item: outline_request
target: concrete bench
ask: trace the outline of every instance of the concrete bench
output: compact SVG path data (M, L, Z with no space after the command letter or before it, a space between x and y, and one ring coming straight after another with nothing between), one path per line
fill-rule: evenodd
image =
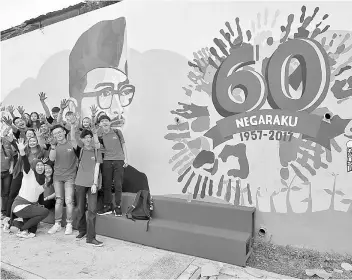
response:
M146 232L146 221L135 221L129 220L124 217L118 218L111 215L103 216L99 216L97 220L97 234L162 249L241 266L245 266L247 260L252 251L252 238L254 235L254 218L255 208L241 207L225 204L209 203L198 201L187 202L185 199L161 196L154 196L154 208L153 217L150 223L148 232ZM134 201L135 194L124 193L123 198L122 209L124 213L129 205Z
M254 234L254 220L255 208L236 206L226 204L210 203L199 201L186 202L186 199L162 196L154 196L154 208L153 217L149 225L149 230L146 232L146 225L147 221L135 221L130 220L125 217L116 217L112 215L100 216L97 217L96 229L97 234L144 245L180 253L199 257L241 266L245 266L246 262L252 251L252 242ZM131 193L123 193L122 204L122 210L124 214L129 206L133 203L135 194ZM45 221L53 224L53 213Z

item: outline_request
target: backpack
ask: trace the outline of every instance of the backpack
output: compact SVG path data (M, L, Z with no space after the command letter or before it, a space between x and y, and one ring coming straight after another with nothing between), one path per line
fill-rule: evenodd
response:
M143 190L141 190L136 193L135 199L132 205L128 207L126 214L127 219L130 219L134 221L137 220L148 220L147 225L146 231L148 231L149 227L149 223L151 219L151 215L153 210L153 202L149 191Z

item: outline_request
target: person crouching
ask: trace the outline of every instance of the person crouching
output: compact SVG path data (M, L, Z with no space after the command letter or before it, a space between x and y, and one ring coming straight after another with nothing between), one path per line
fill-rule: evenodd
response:
M45 178L45 170L43 161L35 158L30 164L27 156L25 152L25 146L21 138L18 145L19 153L23 160L24 178L27 177L24 181L18 195L15 199L11 207L12 213L18 217L23 219L23 224L20 228L20 230L17 234L18 237L25 238L31 238L36 236L38 224L48 216L49 210L43 207L37 205L38 201L39 195L44 192Z
M102 162L102 155L100 149L96 149L92 144L93 134L90 130L84 129L83 130L80 135L80 139L83 144L82 148L78 147L79 157L78 169L75 181L76 189L77 209L78 209L77 213L78 229L79 233L76 237L77 240L82 240L86 235L86 243L95 246L103 246L102 242L96 240L96 234L95 229L96 221L97 199L97 189L100 165ZM88 198L88 214L86 214L86 195Z

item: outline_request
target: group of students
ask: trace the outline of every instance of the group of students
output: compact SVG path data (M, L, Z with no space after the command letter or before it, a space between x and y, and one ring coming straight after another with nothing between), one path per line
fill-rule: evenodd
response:
M124 169L128 165L127 156L127 151L124 138L120 130L111 128L111 119L104 113L97 116L97 106L90 107L92 114L91 118L86 117L81 120L78 114L70 111L66 112L64 121L63 113L68 106L68 101L63 99L59 107L55 107L50 111L45 101L47 97L43 92L38 95L46 115L33 112L27 115L21 105L17 109L19 116L14 115L15 109L12 105L2 109L7 110L12 117L2 117L2 124L7 126L1 138L1 218L4 224L3 231L8 233L16 218L22 218L23 223L17 223L18 231L17 236L23 238L31 238L36 236L38 224L47 217L51 208L55 208L55 224L49 229L48 233L53 234L61 231L64 203L66 207L66 220L65 235L73 234L72 228L74 204L77 208L78 233L76 237L79 241L85 237L87 243L96 246L103 246L102 242L96 240L95 226L96 214L101 215L113 214L118 217L122 216L121 205L122 186ZM103 208L97 211L97 193L101 187L103 192ZM115 205L112 201L112 185L115 190Z

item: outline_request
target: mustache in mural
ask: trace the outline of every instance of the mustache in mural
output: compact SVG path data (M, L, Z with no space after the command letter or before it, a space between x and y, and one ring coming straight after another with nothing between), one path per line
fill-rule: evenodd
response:
M108 20L99 22L91 27L80 36L73 48L69 57L69 91L70 97L77 100L77 110L81 112L82 116L86 116L90 106L95 105L101 110L111 117L112 121L120 119L125 107L129 106L133 99L135 91L135 87L129 83L127 62L126 21L124 17L113 20Z

